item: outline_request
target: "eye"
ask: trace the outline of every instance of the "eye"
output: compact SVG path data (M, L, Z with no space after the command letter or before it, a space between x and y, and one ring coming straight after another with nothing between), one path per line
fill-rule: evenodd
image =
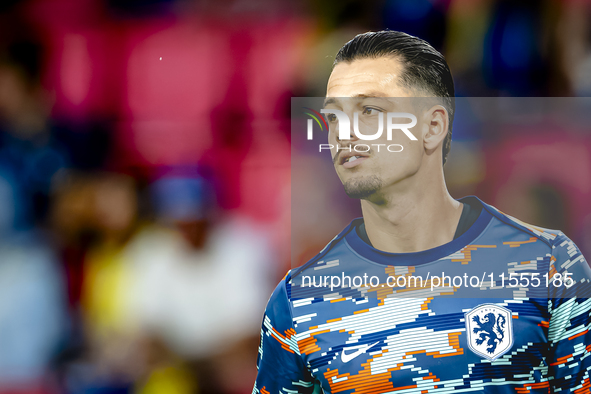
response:
M337 121L337 116L335 114L329 113L325 115L327 116L326 117L328 121L328 122L332 123Z
M364 115L376 115L382 111L376 108L372 107L364 107L362 113Z

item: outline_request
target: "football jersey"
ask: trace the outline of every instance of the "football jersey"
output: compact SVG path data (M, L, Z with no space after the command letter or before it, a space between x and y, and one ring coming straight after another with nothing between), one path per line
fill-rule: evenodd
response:
M388 253L375 249L360 238L355 230L363 221L357 218L331 241L317 256L301 267L291 270L273 291L264 314L257 365L258 373L252 393L312 393L315 389L327 393L413 393L484 392L507 393L573 392L578 394L590 392L591 311L590 286L591 270L575 244L561 232L531 226L502 213L473 196L459 201L483 205L480 216L467 231L447 244L417 253Z

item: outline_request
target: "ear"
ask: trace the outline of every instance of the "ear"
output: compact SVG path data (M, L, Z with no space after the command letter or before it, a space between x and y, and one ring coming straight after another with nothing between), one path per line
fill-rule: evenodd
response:
M447 134L449 122L448 113L444 106L436 105L425 111L425 122L427 126L427 131L423 139L423 143L427 154L433 153L443 142Z

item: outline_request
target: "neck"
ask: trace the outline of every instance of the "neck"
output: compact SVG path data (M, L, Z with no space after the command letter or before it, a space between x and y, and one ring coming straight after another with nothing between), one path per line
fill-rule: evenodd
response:
M376 249L392 253L408 253L426 250L448 243L453 239L462 210L462 204L454 199L447 190L442 173L440 179L431 179L429 183L421 182L430 186L428 190L416 188L404 188L407 190L397 190L385 193L386 198L381 198L379 202L373 202L369 200L362 200L362 211L368 236L372 244Z

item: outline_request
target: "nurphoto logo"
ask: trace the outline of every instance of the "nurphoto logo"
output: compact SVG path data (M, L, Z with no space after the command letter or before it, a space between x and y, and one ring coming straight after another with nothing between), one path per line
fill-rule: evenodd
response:
M400 130L412 141L417 141L417 138L408 130L417 124L417 120L416 116L410 113L400 112L390 112L386 113L382 112L377 112L378 125L377 130L374 134L361 133L359 125L359 112L353 112L353 135L358 139L364 141L375 141L382 137L385 128L386 132L386 139L391 142L394 130ZM336 109L321 109L320 113L308 107L303 107L308 111L304 113L311 117L307 122L307 140L313 140L314 136L314 123L316 123L322 132L328 132L330 129L325 118L322 114L326 114L329 119L333 119L330 123L338 122L338 139L342 141L351 139L351 122L348 115L344 112ZM380 150L380 146L385 146L388 151L393 152L402 152L403 146L399 144L370 144ZM323 149L331 149L336 148L331 144L319 144L319 152ZM369 151L370 147L366 144L358 144L359 148L365 147L365 151ZM406 119L411 121L403 123L398 123L400 119Z

